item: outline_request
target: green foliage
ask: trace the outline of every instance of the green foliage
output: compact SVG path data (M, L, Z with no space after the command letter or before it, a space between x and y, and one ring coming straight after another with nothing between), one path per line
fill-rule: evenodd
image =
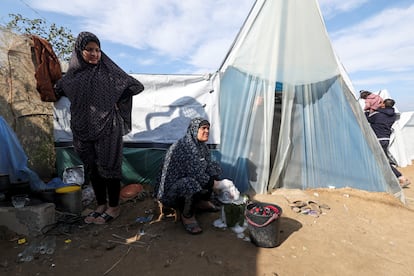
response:
M19 33L24 34L36 35L45 39L49 41L52 46L55 53L59 59L67 61L69 60L71 55L73 46L76 38L72 35L71 30L64 27L59 27L54 23L47 25L46 20L40 19L30 19L22 17L22 15L18 14L8 14L11 20L6 27Z

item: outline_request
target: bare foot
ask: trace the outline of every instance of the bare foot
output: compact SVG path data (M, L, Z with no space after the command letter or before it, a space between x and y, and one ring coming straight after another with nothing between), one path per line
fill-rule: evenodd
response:
M118 206L116 207L108 207L105 212L109 215L113 216L114 217L118 217L120 214L120 207Z
M187 224L192 223L197 223L197 219L196 221L195 216L189 217L191 218L186 218L186 217L182 215L181 218L183 223Z
M97 209L96 207L95 212L100 213L106 212L105 211L107 207L106 204L101 205L97 206Z
M399 181L401 188L406 188L407 186L411 184L411 182L406 178L402 176L400 178L399 176Z

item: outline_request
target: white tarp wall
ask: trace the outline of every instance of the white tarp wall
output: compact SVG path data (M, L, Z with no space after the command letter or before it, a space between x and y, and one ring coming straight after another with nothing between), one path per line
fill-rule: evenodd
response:
M410 112L402 112L400 117L401 135L404 139L405 147L405 152L407 157L410 161L410 165L414 158L414 112L412 111Z
M219 81L216 75L165 75L133 74L131 75L143 83L145 90L141 93L133 98L132 125L132 131L124 137L124 142L152 144L170 144L182 137L185 133L191 119L198 116L206 118L212 123L210 131L209 144L218 144L220 141L220 126L218 116L218 109L217 102ZM68 142L72 141L72 134L70 128L70 101L65 96L55 103L54 114L55 142Z
M320 11L317 0L272 0L268 1L262 0L257 2L221 68L220 107L220 116L222 128L221 159L226 166L226 173L235 180L236 185L245 189L246 183L258 193L264 193L278 187L303 189L333 186L338 187L351 187L371 191L386 191L402 198L401 190L396 179L351 90L347 77L332 48ZM277 154L274 163L270 164L271 135L276 82L282 83L282 114ZM241 175L241 171L248 171L247 175ZM274 165L271 172L270 165Z

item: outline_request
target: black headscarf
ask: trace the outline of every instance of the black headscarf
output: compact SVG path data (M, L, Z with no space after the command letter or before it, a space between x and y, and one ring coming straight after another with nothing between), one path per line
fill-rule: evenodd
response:
M95 140L102 136L107 134L115 117L120 115L124 121L124 126L123 135L130 131L131 120L132 96L141 92L144 88L140 82L126 73L119 67L101 50L101 59L98 64L89 64L85 62L82 56L82 52L89 41L96 42L100 47L100 42L96 35L89 32L81 32L77 37L67 73L57 84L57 91L61 90L69 99L71 103L71 126L73 135L82 140Z

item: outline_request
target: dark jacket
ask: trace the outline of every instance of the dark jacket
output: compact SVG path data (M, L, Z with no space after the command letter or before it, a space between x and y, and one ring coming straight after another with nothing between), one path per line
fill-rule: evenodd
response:
M390 107L391 108L380 108L376 111L372 113L368 113L367 116L368 121L370 124L378 139L379 138L390 138L392 131L392 126L396 120L397 118L394 108Z

